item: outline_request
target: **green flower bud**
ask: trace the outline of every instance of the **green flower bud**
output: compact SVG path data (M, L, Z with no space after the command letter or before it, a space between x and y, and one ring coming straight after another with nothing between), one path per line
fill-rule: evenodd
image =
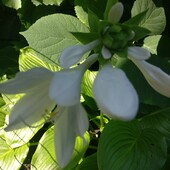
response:
M126 48L127 47L129 42L132 38L131 39L132 35L132 30L128 29L130 28L124 25L119 24L115 24L111 26L106 29L105 30L102 36L102 41L104 46L114 53L116 51L120 51Z

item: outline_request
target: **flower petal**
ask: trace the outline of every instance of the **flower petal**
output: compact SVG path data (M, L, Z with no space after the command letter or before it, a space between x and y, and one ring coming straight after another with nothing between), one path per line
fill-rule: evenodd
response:
M63 106L69 106L73 105L77 103L79 103L80 99L81 83L82 77L82 73L77 70L74 69L70 70L63 70L59 72L56 73L51 83L50 88L49 95L53 101L54 99L58 105Z
M99 72L97 75L92 88L95 99L99 108L102 112L106 114L112 118L122 119L125 120L129 120L133 119L136 115L138 107L138 97L136 92L134 88L127 78L125 74L122 70L115 68L113 68L111 64L106 64Z
M56 72L54 77L51 83L49 93L49 95L53 101L54 99L58 105L63 106L69 106L74 105L80 102L80 97L81 85L82 77L86 69L92 64L96 61L98 55L96 54L94 54L87 58L87 59L84 63L80 65L76 68L72 69L61 70L60 72Z
M170 75L167 74L159 68L149 63L148 63L145 61L132 60L140 70L143 74L145 78L153 89L154 89L159 93L167 97L170 97Z
M1 93L10 94L25 93L30 91L38 86L40 86L45 83L48 83L53 76L53 72L50 71L44 68L34 68L25 72L21 72L17 73L15 78L12 79L0 84L0 91Z
M68 108L63 108L63 112L60 115L56 120L55 125L55 134L54 138L55 142L55 149L56 153L57 161L60 167L62 167L62 168L68 164L70 160L74 150L76 135L74 131L72 129L72 124L73 123L69 122L70 115L68 112Z
M10 131L18 129L23 128L30 125L30 126L36 122L42 119L45 115L46 114L54 108L55 104L48 97L48 95L47 90L44 90L40 89L39 91L35 91L26 95L15 104L10 114L9 119L9 123L7 127L5 129L6 131Z
M60 116L56 117L55 126L55 144L56 154L57 160L59 164L62 168L66 166L70 160L74 149L76 136L78 135L82 137L84 136L84 134L88 128L88 121L86 113L80 103L79 104L74 106L68 107L60 107L59 110L59 115Z
M112 55L110 51L104 46L103 45L102 50L101 52L104 59L110 59Z
M59 59L59 61L60 65L64 68L68 68L78 63L82 58L85 53L91 50L99 44L99 40L94 40L96 41L93 41L85 45L77 45L66 48L62 53Z
M119 2L114 5L112 7L109 12L108 17L108 21L113 24L118 23L120 20L123 14L123 12L124 8L122 3L120 2Z
M131 47L128 47L128 51L129 59L130 59L133 58L131 59L141 60L145 60L149 58L151 56L149 51L143 48L135 46Z
M89 123L86 112L82 105L79 103L71 107L69 107L70 122L72 122L71 125L72 123L72 127L76 134L77 135L83 138L84 138L84 135L85 133L88 129Z

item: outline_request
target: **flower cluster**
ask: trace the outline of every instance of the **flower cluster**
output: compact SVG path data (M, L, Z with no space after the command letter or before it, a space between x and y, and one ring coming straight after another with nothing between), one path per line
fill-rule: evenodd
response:
M140 70L150 85L158 92L166 97L170 97L170 76L165 73L159 68L150 64L146 60L150 57L150 53L147 50L137 46L129 46L129 41L133 39L135 32L118 23L120 20L123 13L123 7L122 3L116 3L110 10L108 17L108 22L111 24L103 30L101 38L95 40L85 45L77 45L66 48L62 53L59 59L59 63L63 69L57 72L52 72L44 68L34 68L25 72L18 73L15 78L0 84L0 92L10 94L25 93L24 97L19 100L12 109L9 119L9 123L5 130L10 131L22 128L28 125L30 126L43 118L46 120L47 115L53 116L55 127L55 146L57 149L57 160L60 166L63 167L67 165L72 155L74 148L76 136L84 137L84 133L88 130L88 120L85 109L83 107L80 102L81 90L81 84L82 78L85 72L91 65L102 57L104 61L93 83L92 91L96 102L100 110L105 114L111 118L125 120L132 120L137 114L139 102L137 93L135 89L128 79L125 73L120 68L114 68L109 61L115 52L116 51L127 50L127 58L131 60ZM95 53L91 55L82 63L76 67L70 68L72 66L80 62L84 54L94 49L100 45L101 47L101 55Z

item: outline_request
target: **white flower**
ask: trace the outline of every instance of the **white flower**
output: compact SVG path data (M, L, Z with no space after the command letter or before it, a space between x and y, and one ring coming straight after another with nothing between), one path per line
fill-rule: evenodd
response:
M129 58L139 69L143 74L145 78L152 88L156 90L159 93L167 97L170 97L170 75L169 75L164 72L159 68L145 61L140 59L140 57L137 60L135 56L134 58L132 54ZM136 53L135 51L134 55ZM138 55L140 56L140 54Z
M78 63L82 58L85 53L91 50L99 44L100 42L99 40L95 40L85 45L77 45L71 46L65 49L64 50L61 54L60 59L59 57L59 62L61 66L61 67L66 68L68 68Z
M49 95L58 105L63 106L70 106L79 103L80 99L81 85L82 77L87 68L89 67L97 60L98 54L94 54L90 56L89 56L84 63L75 68L71 69L66 69L62 70L59 72L55 73L55 75L50 86Z
M80 137L84 138L84 134L88 129L88 119L85 111L81 104L76 104L78 105L75 105L67 107L59 107L59 113L58 111L59 116L56 118L55 125L55 142L56 156L59 164L62 168L66 166L70 160L74 149L76 136L80 136Z
M34 123L42 119L46 113L50 111L54 108L55 104L49 97L48 95L49 87L51 81L54 75L54 73L44 68L34 68L25 72L21 72L16 75L16 77L6 82L0 84L0 92L7 94L11 94L26 93L24 97L18 101L12 109L9 119L9 124L5 130L8 131L14 130L22 128L26 126L26 124L31 126Z
M99 55L95 54L88 57L85 62L77 67L78 68L64 70L57 72L52 72L44 68L36 68L23 72L18 73L15 78L4 83L0 83L0 91L3 93L10 94L25 93L25 96L15 104L11 112L9 119L9 123L5 130L8 131L14 130L28 126L29 126L45 117L48 113L55 121L55 143L57 159L60 166L65 167L71 158L74 149L76 136L82 137L88 128L88 121L86 113L83 107L81 106L80 101L81 83L82 77L87 68L91 66L96 60ZM54 108L57 103L58 106L53 113L49 114Z
M138 107L138 97L136 92L134 88L128 79L123 71L117 68L113 68L111 64L105 64L101 70L98 73L95 80L94 81L93 88L92 88L95 100L96 101L99 108L102 112L106 114L110 117L115 119L130 120L134 118L136 116Z
M149 51L143 48L135 46L130 46L132 47L128 47L128 53L129 59L130 59L145 60L149 58L151 55Z

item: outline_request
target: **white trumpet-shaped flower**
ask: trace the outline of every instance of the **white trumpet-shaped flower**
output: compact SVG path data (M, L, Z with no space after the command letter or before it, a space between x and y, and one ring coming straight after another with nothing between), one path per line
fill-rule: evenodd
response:
M128 79L123 71L117 68L113 68L111 64L105 64L102 69L101 69L97 75L92 88L95 100L96 101L99 108L102 112L106 114L110 117L115 119L129 120L133 119L136 115L138 107L138 97L136 92L134 88Z
M88 128L88 121L86 113L83 107L81 106L80 101L81 83L82 77L87 68L91 66L96 60L98 56L97 54L92 54L94 55L89 56L84 63L73 69L62 70L58 72L52 72L44 68L35 68L25 72L21 72L17 74L15 78L8 81L0 84L0 92L10 94L25 93L25 96L18 101L14 106L9 117L9 123L5 130L8 131L14 130L28 126L32 127L31 125L45 117L47 113L54 120L55 124L55 144L57 160L60 166L63 167L67 165L71 158L74 148L76 136L84 138L84 134ZM49 114L54 108L57 103L57 108L53 113Z
M55 143L56 155L58 162L61 167L65 167L67 165L71 158L74 149L76 136L80 136L80 137L84 138L84 134L88 129L88 119L85 111L81 104L77 104L72 106L66 107L59 107L58 110L59 110L58 115L55 122Z
M154 89L159 93L167 97L170 97L170 75L169 75L163 71L159 68L143 60L141 60L142 56L142 52L140 58L140 53L137 59L134 55L130 55L129 58L139 69L142 73L147 81L153 89ZM136 53L135 51L134 54Z
M3 93L8 94L12 94L25 93L24 97L21 98L13 107L9 117L9 123L5 130L8 131L14 130L22 128L26 126L26 124L31 126L34 123L40 120L48 113L53 109L55 105L54 101L52 101L48 95L49 87L51 81L54 75L54 73L44 68L34 68L25 72L21 72L16 75L16 77L6 82L0 84L0 92Z
M132 47L128 47L128 53L129 59L133 59L131 58L139 60L144 60L148 59L151 55L149 51L143 48L136 46L130 46Z
M75 68L71 69L65 69L58 72L54 75L51 85L50 84L49 94L52 100L53 99L58 105L63 106L70 106L79 103L80 99L81 85L82 77L87 68L89 67L97 60L98 54L94 54L90 56L89 56L84 63Z
M99 40L95 40L85 45L77 45L71 46L65 49L64 50L61 54L60 59L59 57L59 62L61 66L61 67L66 68L68 68L78 63L82 58L84 54L91 50L99 44L100 42Z

